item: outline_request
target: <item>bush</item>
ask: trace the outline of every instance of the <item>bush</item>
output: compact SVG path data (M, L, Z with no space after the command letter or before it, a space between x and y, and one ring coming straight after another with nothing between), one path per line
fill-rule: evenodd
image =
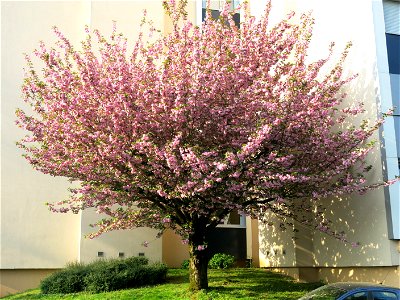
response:
M166 278L167 268L164 264L159 264L147 265L148 260L134 259L130 259L123 261L119 260L111 261L104 263L100 263L93 265L90 271L87 275L84 280L87 291L94 293L104 292L123 289L155 284L164 282Z
M166 265L161 263L156 263L158 264L154 264L151 266L146 266L145 268L143 285L149 285L147 284L153 285L164 282L166 281L166 277L168 269Z
M143 256L139 256L137 257L130 257L124 260L128 265L148 265L149 261L148 258L147 258Z
M124 275L127 268L127 264L123 261L111 260L109 261L97 261L89 265L88 264L89 271L84 280L85 286L85 290L91 292L96 293L105 291L109 291L123 289L125 280L123 280Z
M189 261L190 260L186 259L182 262L181 267L183 269L189 269Z
M166 278L167 268L164 264L156 264L148 265L148 259L144 257L133 257L123 260L117 259L104 261L104 260L94 262L85 266L83 265L73 267L69 266L65 269L54 274L42 281L41 287L42 293L46 294L55 293L70 293L84 291L95 293L117 290L147 285L151 285L164 282Z
M88 272L88 269L82 264L76 263L67 265L65 269L54 273L48 277L41 281L40 286L42 293L47 294L59 294L74 293L78 292L83 291L85 286L84 279Z
M212 269L225 269L233 267L235 264L235 257L231 255L222 253L218 253L214 255L213 256L210 260L208 266Z

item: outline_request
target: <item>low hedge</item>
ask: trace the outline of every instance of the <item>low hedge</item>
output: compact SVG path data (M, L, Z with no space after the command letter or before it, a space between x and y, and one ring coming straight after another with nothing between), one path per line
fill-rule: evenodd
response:
M208 267L211 269L224 269L231 268L235 265L235 261L236 261L235 257L231 255L223 253L217 253L213 255L208 264Z
M167 268L164 264L148 264L148 259L143 257L132 257L127 259L99 260L87 265L81 264L71 264L64 269L54 273L41 282L40 289L43 294L59 294L74 293L84 291L95 293L111 291L147 285L152 285L164 282L166 278Z
M75 264L70 264L64 269L56 272L41 281L40 288L42 293L47 294L63 294L72 293L84 290L85 286L84 279L89 271L88 267L82 264L74 263Z

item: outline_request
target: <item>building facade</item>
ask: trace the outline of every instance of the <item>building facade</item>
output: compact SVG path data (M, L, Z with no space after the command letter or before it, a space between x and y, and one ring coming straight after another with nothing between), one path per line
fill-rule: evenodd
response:
M300 279L334 281L348 280L381 282L398 286L400 282L399 260L400 256L400 227L399 184L388 187L372 191L362 196L354 195L333 199L326 199L324 204L327 208L331 218L337 221L334 229L347 232L350 240L360 242L360 246L355 248L345 245L326 235L298 226L294 242L289 236L259 225L259 251L260 267L285 268L284 271ZM338 53L349 40L353 45L345 65L345 73L359 75L347 88L348 101L363 100L369 119L374 120L383 113L399 105L400 94L399 89L398 60L400 55L398 30L400 21L400 1L314 1L310 0L294 1L273 1L273 18L278 20L288 11L305 12L312 11L316 21L309 53L311 61L325 56L329 42L334 41ZM380 132L373 138L381 143L370 156L369 161L374 167L374 171L371 175L371 182L392 178L399 174L399 112L395 109L394 115L387 118ZM254 14L261 9L254 6L252 1L252 7ZM256 4L262 6L261 2Z
M24 55L38 46L39 39L50 45L56 39L50 28L55 25L77 45L85 37L84 26L88 25L106 34L111 33L113 20L117 21L118 29L132 42L138 34L138 27L144 8L156 27L168 33L171 25L162 8L162 1L97 1L83 0L70 2L35 2L1 1L1 63L1 219L0 272L1 296L37 286L41 278L73 261L89 262L95 259L145 255L153 261L163 261L174 267L179 266L188 257L187 248L174 233L168 231L158 240L154 230L143 228L128 231L111 232L92 240L84 237L93 230L88 226L100 217L93 211L85 211L77 215L50 213L44 203L63 200L68 196L69 181L35 172L21 156L21 152L14 144L25 134L15 126L15 108L25 108L19 92L23 77ZM220 229L236 236L236 241L223 250L252 261L255 266L280 270L302 280L351 281L373 281L400 286L400 208L399 183L379 189L362 196L351 196L338 199L327 199L325 204L329 209L338 231L345 230L351 240L360 242L361 246L353 248L325 235L297 225L295 240L287 234L244 217L221 224ZM365 104L369 118L373 120L393 107L397 107L374 138L380 142L369 158L374 168L370 181L378 181L394 178L399 172L400 142L400 90L399 60L400 52L400 2L385 0L320 1L316 0L272 0L271 23L277 22L292 10L300 13L312 10L315 18L315 29L309 53L310 61L327 56L329 43L335 41L338 55L348 41L352 41L353 46L346 64L346 73L359 75L348 87L349 101L361 99ZM189 4L189 18L199 25L203 17L204 1L192 0ZM249 6L251 14L260 17L267 0L252 0ZM212 1L213 8L216 14L222 1ZM240 21L240 13L235 18Z

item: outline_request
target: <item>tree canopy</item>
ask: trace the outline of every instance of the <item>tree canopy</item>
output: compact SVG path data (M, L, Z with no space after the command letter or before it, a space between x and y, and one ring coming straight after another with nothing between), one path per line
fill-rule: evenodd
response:
M44 63L44 70L38 74L31 59L27 56L27 71L23 86L24 98L34 112L17 111L18 124L30 134L18 144L25 152L25 156L35 169L54 176L63 176L80 183L80 188L72 189L70 198L62 202L49 204L51 211L74 212L91 207L108 216L97 224L99 234L111 230L146 226L162 230L172 228L189 242L193 268L199 274L201 255L207 241L207 233L232 211L237 210L255 217L264 215L269 210L284 218L290 218L343 238L329 229L329 221L320 213L310 219L308 213L317 206L319 199L333 195L364 192L381 185L367 183L365 178L370 169L365 159L374 145L368 140L382 121L372 123L365 121L358 127L353 125L353 118L363 113L362 103L357 103L351 107L344 105L345 94L341 88L353 78L343 78L343 67L350 45L343 51L340 59L332 64L333 43L327 57L311 63L306 60L314 22L309 14L302 15L298 21L293 21L293 14L274 26L268 26L269 4L260 20L246 14L239 28L235 26L227 6L218 20L212 19L210 12L200 28L194 25L186 18L184 0L179 4L169 1L166 12L172 17L173 30L164 36L151 27L150 32L157 37L146 43L142 32L136 41L133 52L128 53L126 39L114 29L109 38L87 29L87 36L78 51L56 27L55 32L59 40L55 48L49 48L43 42L34 54ZM206 282L200 281L194 288L206 288ZM321 74L321 68L330 69Z

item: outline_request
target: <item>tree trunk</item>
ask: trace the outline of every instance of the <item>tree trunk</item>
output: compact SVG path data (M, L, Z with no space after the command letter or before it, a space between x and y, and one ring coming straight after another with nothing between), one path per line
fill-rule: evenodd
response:
M195 291L208 288L208 277L207 273L209 256L208 258L208 250L206 244L206 233L207 219L195 217L192 221L192 232L189 236L189 256L190 254L189 263L189 286L190 290Z
M208 266L207 249L201 250L198 249L199 245L197 245L190 243L189 246L189 252L190 256L189 263L189 281L190 285L189 286L190 290L195 291L208 288L208 273L207 275Z

